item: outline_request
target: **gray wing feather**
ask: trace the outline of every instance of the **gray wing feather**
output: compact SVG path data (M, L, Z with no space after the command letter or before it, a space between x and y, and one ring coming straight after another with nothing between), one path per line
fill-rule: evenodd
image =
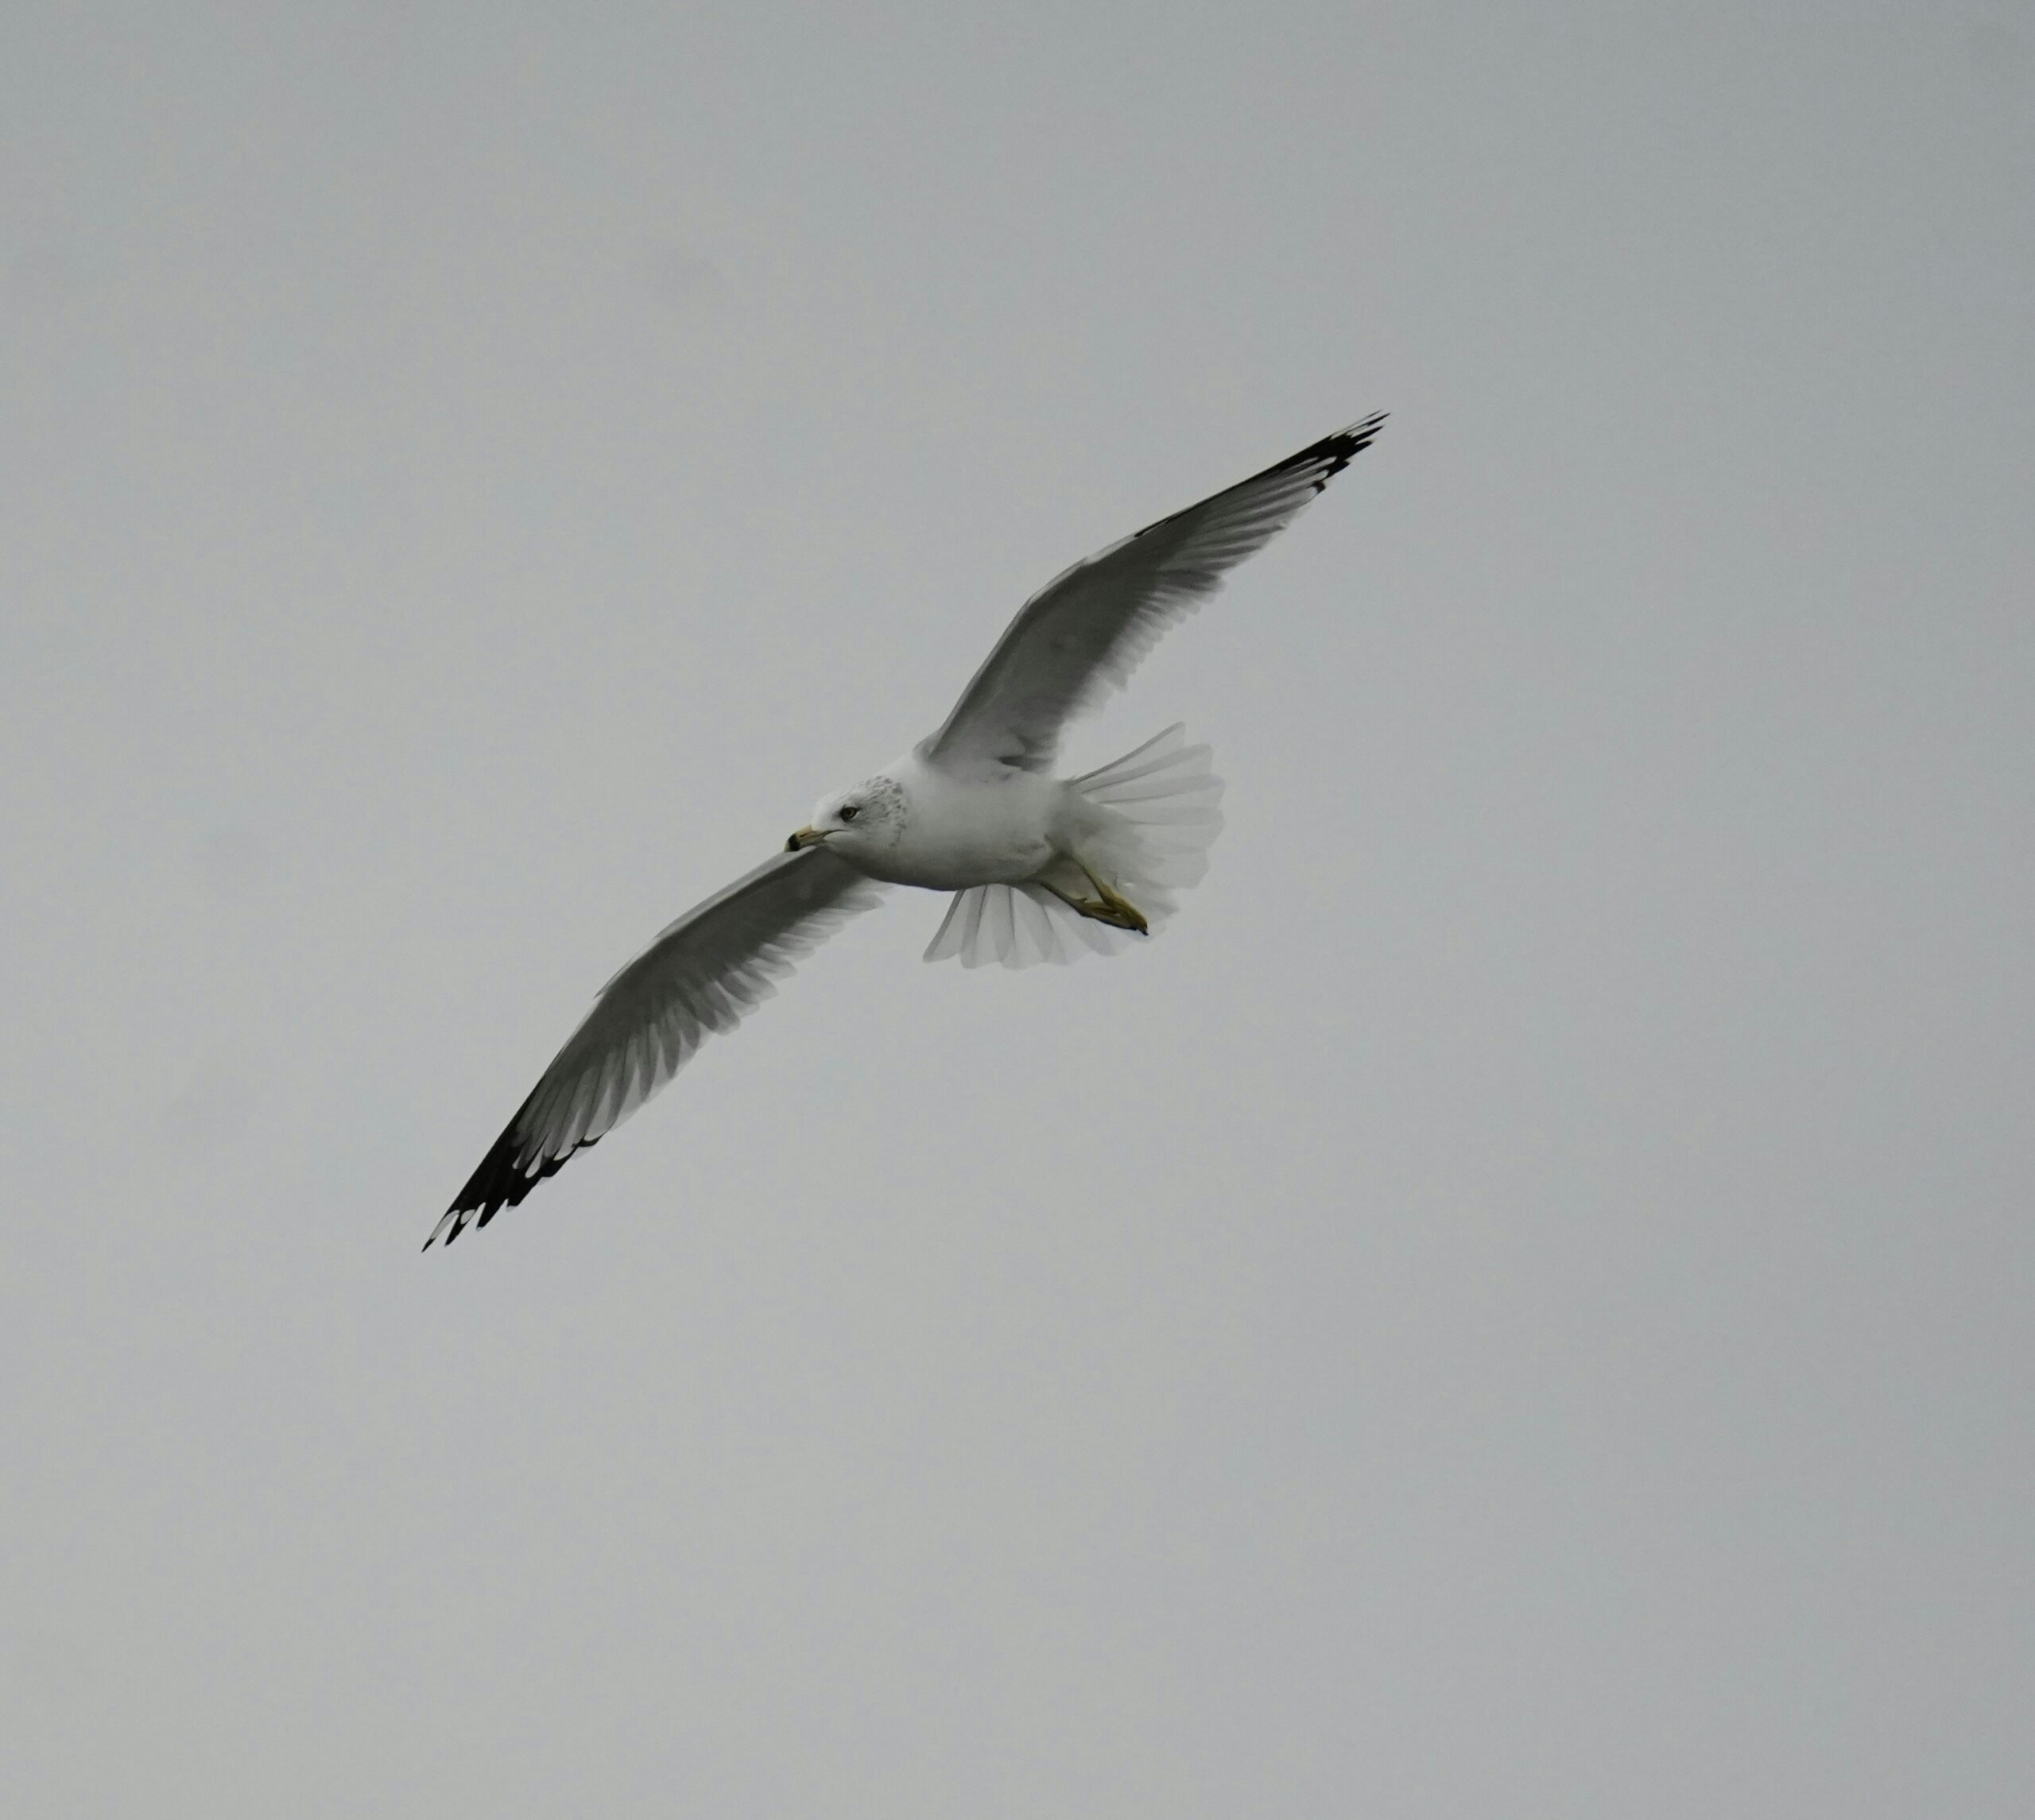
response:
M1031 598L1018 613L943 726L919 746L921 755L940 762L996 760L1034 772L1050 769L1064 722L1122 684L1161 634L1218 590L1228 571L1269 542L1374 437L1385 420L1382 412L1323 440L1255 476L1150 526L1068 568Z
M502 1206L516 1205L579 1149L595 1144L662 1087L710 1034L731 1030L810 950L851 917L874 906L882 889L821 847L777 856L676 920L610 980L425 1242L452 1241L470 1223L485 1225Z

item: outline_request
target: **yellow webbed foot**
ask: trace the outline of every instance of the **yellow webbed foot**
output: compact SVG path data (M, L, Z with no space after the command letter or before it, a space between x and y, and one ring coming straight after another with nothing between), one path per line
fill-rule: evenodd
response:
M1149 933L1148 919L1135 907L1084 865L1080 868L1096 895L1089 896L1064 890L1049 881L1041 881L1080 916L1126 931L1145 935Z

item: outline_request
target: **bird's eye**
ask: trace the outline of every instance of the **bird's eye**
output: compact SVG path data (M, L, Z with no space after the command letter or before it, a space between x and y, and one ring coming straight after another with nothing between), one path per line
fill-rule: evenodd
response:
M842 805L839 812L840 819L845 823L854 821L860 812L859 806L853 804Z

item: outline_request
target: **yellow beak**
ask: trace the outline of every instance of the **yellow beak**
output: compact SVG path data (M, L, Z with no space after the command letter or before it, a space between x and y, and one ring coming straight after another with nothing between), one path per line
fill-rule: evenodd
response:
M826 837L824 832L808 826L795 831L787 841L785 850L793 852L822 843Z

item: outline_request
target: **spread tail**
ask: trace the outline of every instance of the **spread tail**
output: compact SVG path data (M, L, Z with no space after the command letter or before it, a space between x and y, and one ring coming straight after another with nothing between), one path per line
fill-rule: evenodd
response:
M1056 864L1046 879L977 886L957 893L924 958L929 962L957 957L967 968L997 962L1016 970L1045 961L1066 965L1086 953L1111 954L1142 938L1081 914L1064 897L1091 896L1094 883L1105 884L1137 908L1154 930L1175 912L1174 894L1198 882L1206 872L1207 851L1221 826L1222 780L1211 773L1209 747L1188 744L1178 723L1127 754L1069 783L1088 803L1105 811L1092 843Z

